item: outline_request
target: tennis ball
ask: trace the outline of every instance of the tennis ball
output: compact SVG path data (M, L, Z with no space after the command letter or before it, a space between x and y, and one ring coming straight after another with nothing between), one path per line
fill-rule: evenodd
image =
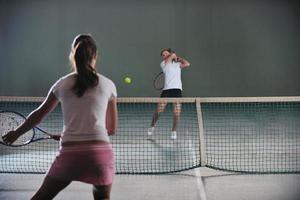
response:
M130 84L132 82L131 78L127 76L127 77L124 78L124 82L127 84Z

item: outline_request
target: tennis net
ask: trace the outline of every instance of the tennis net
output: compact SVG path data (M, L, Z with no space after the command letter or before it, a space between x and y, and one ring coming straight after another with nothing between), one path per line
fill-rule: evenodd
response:
M250 173L300 173L300 97L269 97L253 98L182 98L178 99L144 98L118 98L119 124L117 134L110 137L116 157L116 174L158 174L182 171L202 166L223 170ZM19 147L11 147L0 144L0 173L45 173L58 151L58 142L51 140L42 140ZM0 110L11 110L27 115L41 103L44 98L28 97L0 97ZM63 123L60 105L50 114L44 120L39 126L48 132L55 133L62 131ZM173 105L179 102L181 106L180 119L177 126L177 139L171 139L171 132L173 117ZM155 110L160 103L167 103L165 110L161 113L151 137L147 133ZM36 132L36 137L43 133Z

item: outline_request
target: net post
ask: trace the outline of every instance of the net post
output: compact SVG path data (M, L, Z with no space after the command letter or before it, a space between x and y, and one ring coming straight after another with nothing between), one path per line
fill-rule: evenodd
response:
M199 131L200 147L200 164L202 167L206 165L206 155L204 133L203 122L202 113L201 104L201 100L200 98L196 98L196 109L197 113L198 127Z

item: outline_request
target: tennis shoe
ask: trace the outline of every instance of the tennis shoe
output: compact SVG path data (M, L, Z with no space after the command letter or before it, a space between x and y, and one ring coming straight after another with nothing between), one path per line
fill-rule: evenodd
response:
M172 131L171 134L171 139L176 140L177 139L177 135L176 131Z
M154 131L154 127L150 127L149 129L148 127L148 136L151 136L152 135Z

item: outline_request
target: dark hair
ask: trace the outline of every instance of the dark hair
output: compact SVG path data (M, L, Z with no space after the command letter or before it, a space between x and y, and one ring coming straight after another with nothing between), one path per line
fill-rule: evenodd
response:
M97 50L96 43L92 37L91 35L80 35L76 36L72 44L72 49L70 55L70 59L72 63L72 65L77 74L76 80L74 85L72 88L73 92L79 97L83 96L83 95L87 89L96 86L98 83L99 79L96 71L92 65L92 63L97 56Z
M170 49L172 48L165 48L161 50L160 55L161 57L164 51L168 51L170 53L174 52Z

